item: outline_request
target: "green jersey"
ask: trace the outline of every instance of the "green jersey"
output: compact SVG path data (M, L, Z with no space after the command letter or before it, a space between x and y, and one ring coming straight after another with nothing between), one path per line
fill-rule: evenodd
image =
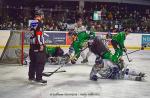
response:
M77 34L77 38L72 44L75 51L76 58L79 58L80 54L81 51L84 46L85 48L85 46L90 38L93 37L94 38L95 37L95 33L91 32L89 33L85 31L86 32L80 32Z
M120 48L124 48L124 42L126 38L126 36L125 32L121 32L117 34L113 36L112 35L112 40L116 41L116 42L119 44Z
M46 47L46 54L53 55L54 55L56 51L56 47Z

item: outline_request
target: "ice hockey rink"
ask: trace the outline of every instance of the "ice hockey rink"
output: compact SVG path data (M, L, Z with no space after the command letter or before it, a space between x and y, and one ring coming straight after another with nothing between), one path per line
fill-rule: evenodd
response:
M145 72L147 77L146 76L144 81L122 80L108 80L102 79L97 81L93 81L89 80L89 75L91 70L94 63L95 57L92 53L92 55L89 59L89 63L87 64L82 64L79 62L83 59L81 57L78 61L77 64L73 65L69 64L59 70L66 70L66 72L58 73L54 74L50 77L44 77L44 79L48 80L48 81L47 85L41 85L34 83L30 83L28 80L28 66L3 65L0 65L0 98L150 98L150 64L150 51L146 50L141 50L141 51L130 54L129 57L133 59L133 61L129 63L127 60L126 56L124 56L125 61L129 68L135 69L137 71ZM46 64L45 71L53 71L61 65L52 65ZM132 49L128 52L133 51Z

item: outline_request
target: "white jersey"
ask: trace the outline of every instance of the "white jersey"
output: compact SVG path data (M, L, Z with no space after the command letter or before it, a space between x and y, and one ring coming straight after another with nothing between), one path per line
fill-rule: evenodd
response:
M98 73L99 74L103 77L108 77L108 74L112 73L110 71L110 69L113 69L113 67L117 67L117 65L113 64L110 60L104 59L103 58L104 67L99 70Z
M101 68L98 66L94 65L91 71L90 75L90 79L95 75L99 77L100 78L110 79L108 78L113 74L112 70L114 70L112 69L116 67L117 69L117 65L113 64L111 61L104 59L103 62L104 67L102 68ZM126 68L123 69L118 72L119 73L114 75L117 75L116 79L120 79L131 80L141 81L136 79L140 76L138 75L142 72L138 72L132 69L130 69L126 67Z

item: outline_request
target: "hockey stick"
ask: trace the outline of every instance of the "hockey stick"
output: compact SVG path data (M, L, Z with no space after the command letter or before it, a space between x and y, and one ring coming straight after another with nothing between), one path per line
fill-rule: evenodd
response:
M143 50L144 50L144 48L148 47L146 44L144 47L143 45L140 49L132 51L132 52L127 53L127 54L131 54L135 52L137 52ZM123 56L125 56L124 54Z
M129 57L127 52L127 48L125 48L125 52L124 50L126 56L127 56L128 61L131 62L133 60L129 59Z
M145 50L143 49L149 46L149 43L147 43L147 44L143 46L139 49L131 52L129 53L125 52L125 56L126 55L129 62L133 61L132 60L131 58L130 60L128 54L131 54L138 51L143 50ZM126 48L126 50L127 50L127 49ZM123 56L124 56L124 55L123 54Z
M62 65L52 72L49 73L51 74L43 75L44 76L48 77L54 74L55 73L57 73L60 68L64 67L65 64ZM86 49L88 48L86 47L79 52L80 53ZM73 59L71 58L70 58L69 61ZM74 55L73 57L77 55L78 54Z
M125 53L129 62L133 61L131 60L133 59L129 59L129 57L126 51Z
M55 70L49 74L45 75L42 75L48 77L54 74L54 73L58 73L57 72L60 68L64 66L65 65L62 65Z
M128 53L126 54L132 54L132 53L140 51L142 49L138 49L140 50L136 50ZM123 56L124 56L124 55L123 54Z
M61 70L59 71L55 72L57 73L62 72L66 72L66 70ZM43 72L46 73L54 73L52 72Z
M68 61L69 62L72 60L79 54L88 48L88 46L87 46L84 48L78 53L73 56L70 57Z
M53 73L55 72L45 72L43 73L42 74L42 75L47 77L52 73ZM58 73L65 72L67 71L63 70L61 71L57 71L54 73Z

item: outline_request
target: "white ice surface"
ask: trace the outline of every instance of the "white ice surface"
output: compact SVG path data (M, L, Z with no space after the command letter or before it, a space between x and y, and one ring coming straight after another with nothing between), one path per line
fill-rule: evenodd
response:
M131 68L136 69L134 70L145 72L147 76L144 81L140 82L139 81L123 80L98 80L97 82L91 81L89 79L89 74L94 63L95 57L93 54L89 59L89 64L82 64L79 62L83 59L81 57L78 61L77 64L73 65L69 65L69 64L62 68L61 70L65 70L68 72L54 74L50 77L44 77L48 82L46 86L41 85L34 83L29 83L28 78L28 67L26 66L20 66L4 65L0 65L0 98L150 98L150 51L140 51L129 55L129 57L133 59L133 60L130 64L127 60L125 55L124 57L125 61L128 65ZM59 67L61 65L50 65L46 64L45 71L52 71Z

